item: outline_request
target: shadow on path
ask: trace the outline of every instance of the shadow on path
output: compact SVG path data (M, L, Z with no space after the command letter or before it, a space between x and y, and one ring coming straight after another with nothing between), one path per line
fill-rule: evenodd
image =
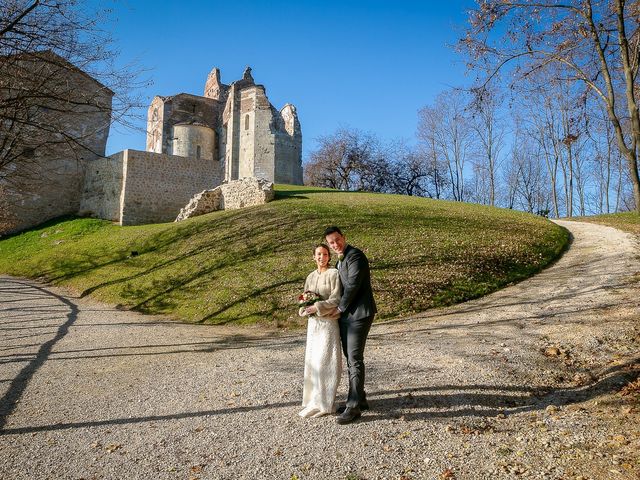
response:
M41 345L34 358L29 361L16 376L12 379L8 389L0 400L0 433L4 432L4 426L6 425L7 419L15 409L30 381L41 366L47 361L55 344L67 334L71 325L76 321L78 314L78 308L75 304L63 297L54 294L40 287L15 280L6 279L3 288L3 293L12 292L17 293L21 290L34 289L41 293L38 297L52 299L66 307L66 319L63 324L58 327L54 337ZM20 291L20 295L24 295L24 291ZM15 289L11 288L15 285Z
M587 386L579 387L558 388L543 386L483 385L443 385L370 392L369 397L372 409L360 418L359 423L401 418L407 421L425 420L438 418L479 417L483 418L494 417L499 414L512 414L544 410L549 404L559 407L586 401L602 394L617 391L623 384L640 377L640 357L636 357L624 364L609 368L604 372L599 380ZM301 405L299 401L284 402L224 408L171 414L83 421L36 426L17 427L1 430L0 435L15 435L84 428L138 424L150 422L171 421L234 414L244 414L254 411L292 407Z

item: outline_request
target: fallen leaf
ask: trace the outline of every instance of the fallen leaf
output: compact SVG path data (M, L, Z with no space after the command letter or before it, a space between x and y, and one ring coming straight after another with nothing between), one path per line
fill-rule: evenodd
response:
M110 453L112 453L118 450L122 447L122 445L117 443L113 443L106 446L105 449L107 451Z
M440 474L440 478L443 480L450 479L455 479L455 475L452 469L448 468L447 468Z

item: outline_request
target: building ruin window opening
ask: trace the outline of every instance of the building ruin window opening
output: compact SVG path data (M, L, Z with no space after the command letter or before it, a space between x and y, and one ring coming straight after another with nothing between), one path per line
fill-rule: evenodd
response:
M196 113L196 104L193 104L192 107L192 113Z
M198 145L196 147L196 158L199 159L201 158L201 147L202 146Z
M249 129L249 114L246 114L245 117L245 125L244 129L247 130Z

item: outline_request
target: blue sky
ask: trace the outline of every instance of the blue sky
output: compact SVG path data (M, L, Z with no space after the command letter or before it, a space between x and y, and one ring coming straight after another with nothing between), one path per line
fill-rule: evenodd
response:
M183 1L113 0L99 4L113 9L113 23L104 27L113 31L122 62L137 60L154 84L143 92L147 105L155 95L171 95L183 92L201 95L207 75L214 66L220 68L223 82L228 83L241 78L244 68L249 65L256 83L265 85L270 102L278 109L288 102L296 105L302 126L304 158L316 145L315 139L344 125L372 132L387 140L402 138L412 141L415 135L418 109L432 102L436 95L449 87L469 84L463 60L451 47L463 34L466 18L465 10L474 6L473 0L429 1L266 1ZM120 127L113 127L107 147L108 155L126 148L144 150L145 136L144 131L128 131Z

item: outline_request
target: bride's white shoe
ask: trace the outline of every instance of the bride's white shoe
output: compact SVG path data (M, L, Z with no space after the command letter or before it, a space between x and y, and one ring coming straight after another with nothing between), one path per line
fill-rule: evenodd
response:
M311 407L306 407L306 408L301 411L300 411L298 415L304 418L308 418L314 416L321 411L317 408Z

